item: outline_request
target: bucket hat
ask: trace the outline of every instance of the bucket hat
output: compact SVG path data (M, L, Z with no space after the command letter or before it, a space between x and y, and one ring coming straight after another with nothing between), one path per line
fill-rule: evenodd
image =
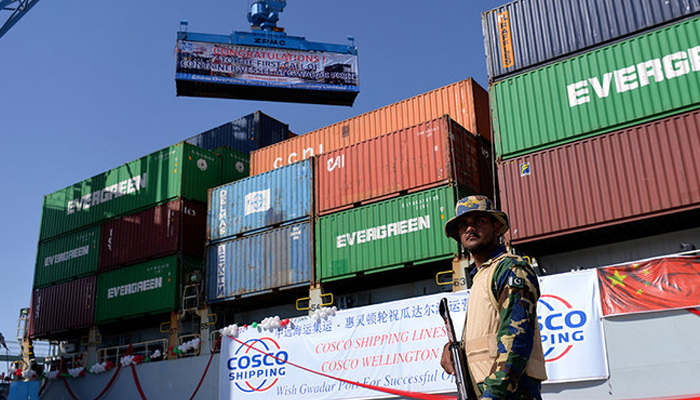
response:
M459 242L459 239L457 235L457 230L460 218L468 213L478 211L488 213L497 219L503 226L497 234L500 236L509 230L509 224L507 215L503 212L495 209L492 202L486 196L478 195L473 195L460 199L455 206L455 217L454 217L447 221L444 228L446 236L450 237Z

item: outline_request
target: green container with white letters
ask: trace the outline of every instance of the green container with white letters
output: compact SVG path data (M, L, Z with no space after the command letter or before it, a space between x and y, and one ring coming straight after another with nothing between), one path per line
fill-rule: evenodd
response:
M459 197L455 186L444 186L406 195L320 217L315 225L316 255L316 279L321 282L354 276L359 273L368 273L402 267L407 264L418 264L453 258L460 248L455 241L446 237L443 228L446 221L454 215L454 206Z
M500 81L490 87L490 93L495 144L497 157L504 160L585 138L617 130L695 109L700 107L700 17L696 17L606 46L553 64Z

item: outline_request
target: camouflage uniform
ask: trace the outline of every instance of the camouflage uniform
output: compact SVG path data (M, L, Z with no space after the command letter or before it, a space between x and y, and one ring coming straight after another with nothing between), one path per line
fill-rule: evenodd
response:
M538 325L536 307L540 293L538 279L531 266L519 257L503 257L495 267L491 288L500 307L500 323L497 336L498 357L489 374L482 383L477 384L483 395L482 399L540 399L541 381L524 373L533 348L535 338L539 339ZM482 269L490 265L493 260L507 251L501 246L494 251L489 259L482 265ZM476 274L476 267L470 273Z

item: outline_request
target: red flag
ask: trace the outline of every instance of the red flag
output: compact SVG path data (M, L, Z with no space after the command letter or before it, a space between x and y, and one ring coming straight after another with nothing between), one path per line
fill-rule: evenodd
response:
M679 257L663 258L639 263L601 268L597 269L600 285L602 306L604 315L608 315L670 309L694 307L700 306L700 255L689 257Z

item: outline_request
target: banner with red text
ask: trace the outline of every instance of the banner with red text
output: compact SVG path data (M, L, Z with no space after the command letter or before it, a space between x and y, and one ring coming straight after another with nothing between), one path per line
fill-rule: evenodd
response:
M315 51L308 51L235 45L177 40L177 56L176 79L183 80L244 85L263 85L271 87L343 91L359 91L358 66L358 55Z
M604 315L626 314L630 313L696 307L700 307L700 256L682 256L652 260L602 268L597 269L601 290L601 298Z
M285 361L343 379L371 385L425 393L454 392L456 388L453 377L443 372L440 362L443 347L447 340L443 321L438 313L438 303L443 296L448 298L456 329L461 330L466 309L466 292L433 295L341 311L317 322L309 317L295 318L289 326L273 331L251 328L241 330L236 341L225 337L222 347L219 384L219 399L271 399L297 400L348 399L390 397L386 394L330 379L289 365Z

